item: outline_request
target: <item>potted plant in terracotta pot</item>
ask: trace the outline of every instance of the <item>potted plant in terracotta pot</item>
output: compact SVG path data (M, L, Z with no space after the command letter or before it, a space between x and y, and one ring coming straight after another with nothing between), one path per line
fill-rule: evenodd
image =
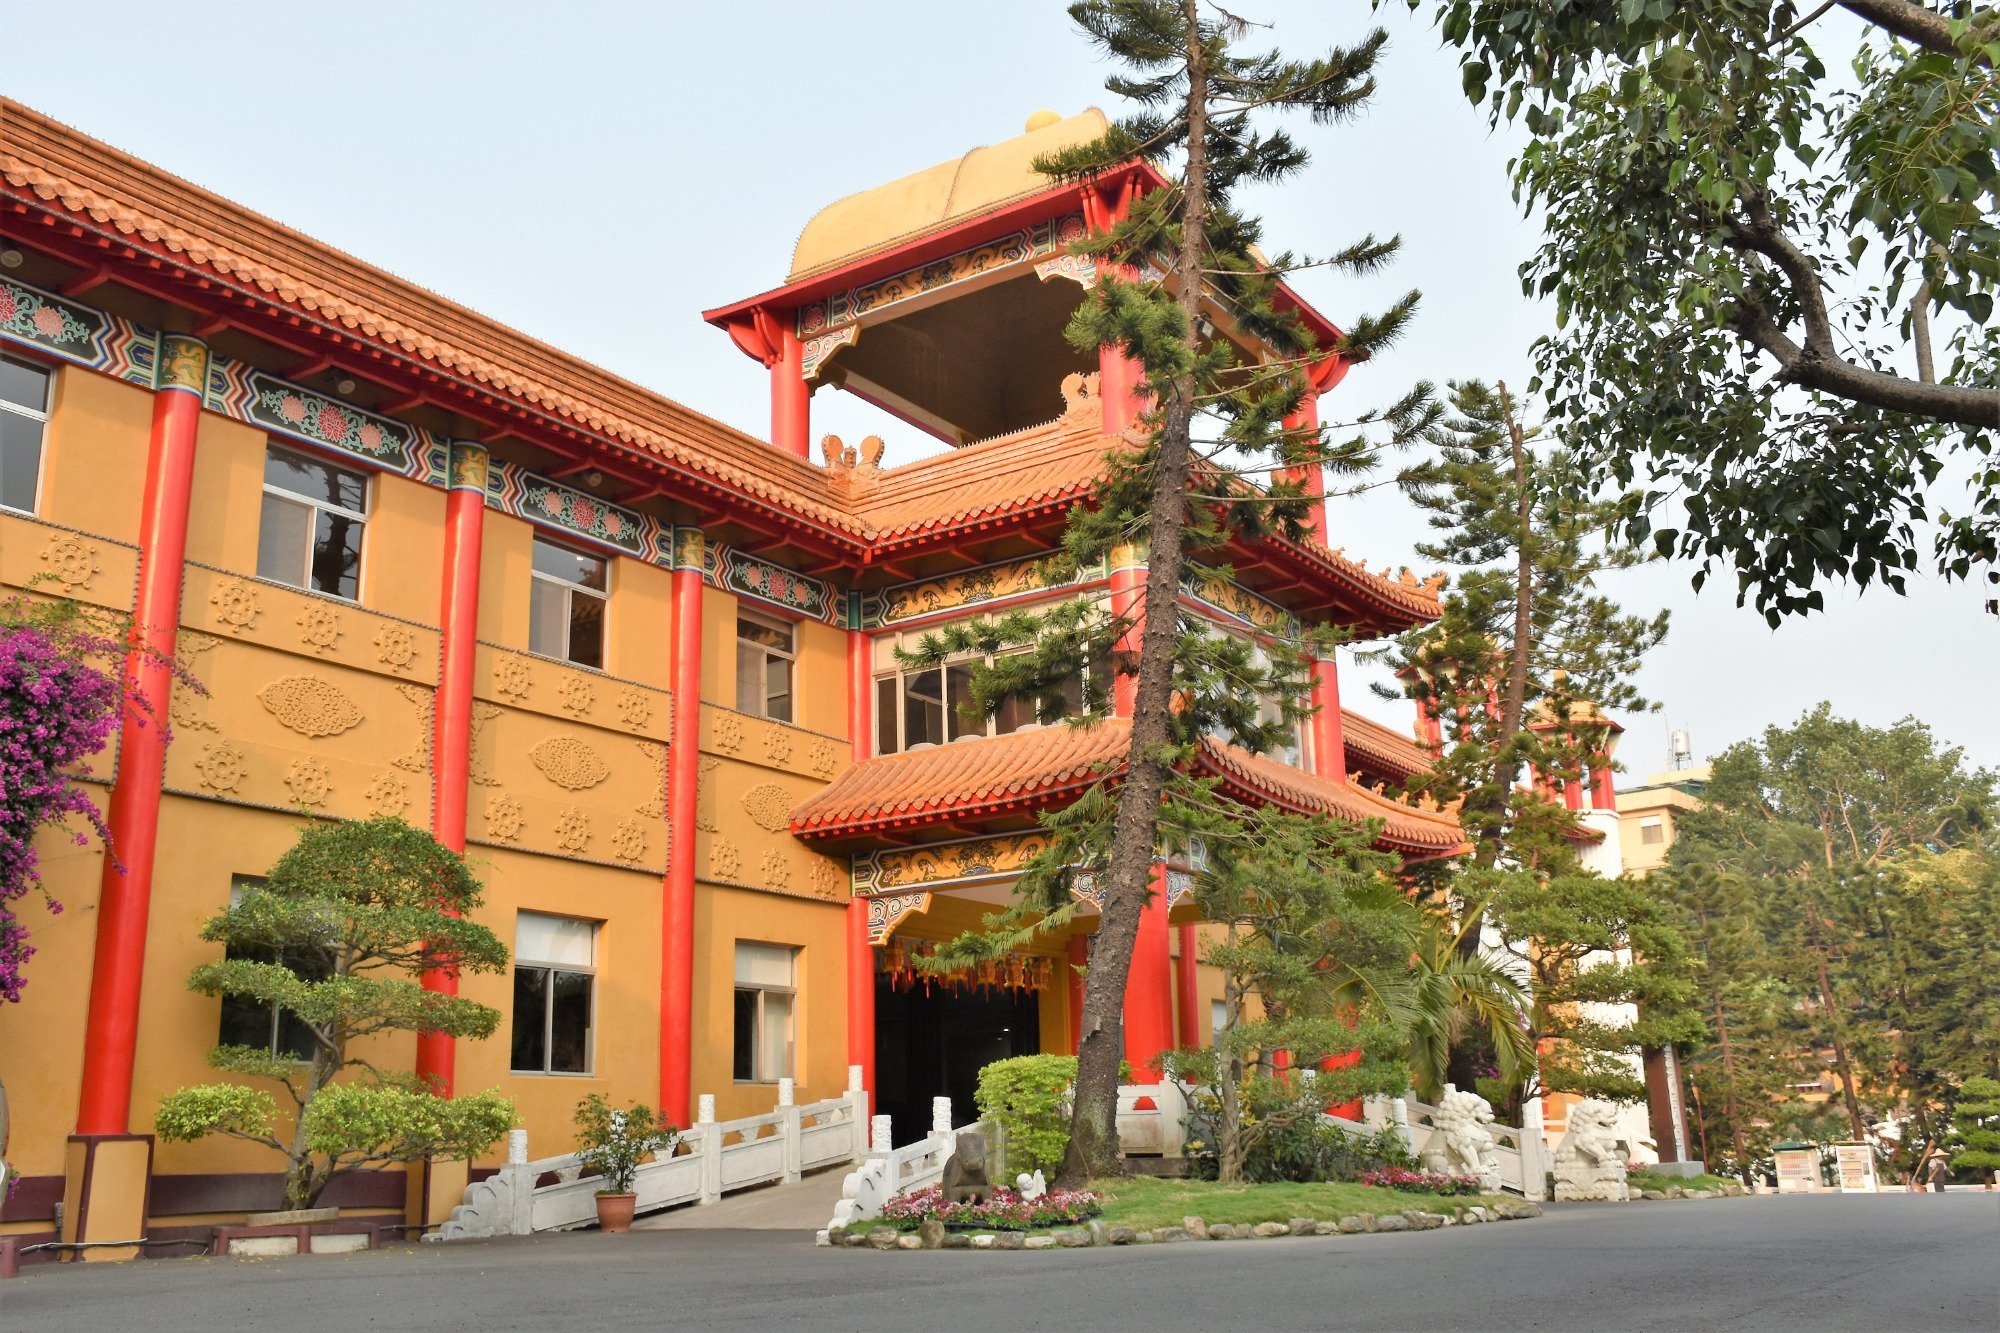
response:
M585 1169L603 1179L595 1198L601 1231L618 1234L629 1230L636 1203L634 1184L638 1167L656 1153L669 1152L677 1140L677 1132L642 1103L626 1109L614 1109L602 1095L593 1093L580 1103L574 1117L579 1139L577 1154Z

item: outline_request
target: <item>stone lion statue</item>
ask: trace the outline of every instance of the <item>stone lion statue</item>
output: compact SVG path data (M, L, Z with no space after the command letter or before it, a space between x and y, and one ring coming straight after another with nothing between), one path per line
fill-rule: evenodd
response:
M1476 1093L1446 1088L1432 1119L1436 1134L1426 1160L1433 1168L1452 1174L1478 1176L1484 1190L1497 1191L1501 1182L1496 1139L1489 1127L1496 1122L1491 1105Z
M1623 1201L1629 1198L1625 1167L1625 1154L1617 1133L1619 1109L1615 1103L1587 1098L1570 1108L1565 1134L1554 1155L1555 1197L1559 1200Z

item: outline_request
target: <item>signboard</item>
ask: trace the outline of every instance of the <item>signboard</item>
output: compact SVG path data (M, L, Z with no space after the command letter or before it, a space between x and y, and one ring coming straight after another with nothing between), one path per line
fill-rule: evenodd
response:
M1774 1155L1778 1179L1778 1193L1814 1192L1820 1189L1819 1151L1815 1148L1777 1150Z
M1840 1193L1873 1193L1878 1191L1872 1151L1867 1144L1845 1143L1834 1145Z

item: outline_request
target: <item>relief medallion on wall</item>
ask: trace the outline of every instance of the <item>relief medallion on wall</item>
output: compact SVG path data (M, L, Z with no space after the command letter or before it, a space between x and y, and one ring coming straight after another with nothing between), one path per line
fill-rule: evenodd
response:
M266 708L281 725L299 734L314 738L322 738L340 734L361 723L365 718L352 700L331 682L320 677L302 675L282 678L267 685L257 696Z
M591 746L572 737L555 736L543 740L528 752L528 757L550 782L572 791L586 790L603 782L610 776L611 769Z

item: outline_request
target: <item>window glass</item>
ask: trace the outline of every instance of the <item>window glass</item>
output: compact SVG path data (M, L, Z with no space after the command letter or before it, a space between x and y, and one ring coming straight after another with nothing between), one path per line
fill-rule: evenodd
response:
M0 505L29 514L37 509L39 476L49 403L50 371L0 356Z
M319 1047L310 1029L295 1012L241 996L223 995L217 1043L246 1046L303 1062L313 1059ZM281 964L306 981L323 981L329 974L328 962L320 953L310 950L282 951L229 946L224 958ZM261 876L235 876L232 881L230 900L232 908L240 901L244 893L265 883Z
M946 669L946 723L952 740L968 736L983 736L988 732L984 715L977 715L977 721L968 721L966 714L973 706L972 682L975 668L972 663L950 663Z
M598 922L523 911L517 916L510 1068L517 1073L590 1073L593 1066L595 950Z
M886 677L876 681L876 754L889 754L898 751L898 729L899 680L895 677Z
M875 657L878 669L894 672L876 677L876 754L884 754L968 738L1006 735L1042 723L1033 700L1014 699L1001 700L991 719L976 715L968 722L963 711L973 698L972 683L980 664L975 660L952 661L941 668L897 669L893 659L894 635L877 639ZM1081 672L1061 685L1058 718L1081 716L1084 710L1084 676ZM916 637L910 634L901 641L907 645Z
M906 750L921 745L941 744L944 739L944 706L942 672L935 669L905 675L904 680L904 725L903 746Z
M1658 844L1664 841L1664 830L1662 821L1657 819L1642 820L1640 827L1642 844Z
M753 989L738 988L734 993L734 1010L732 1072L733 1079L745 1082L755 1081L757 1074L755 1057L759 992Z
M796 1024L795 982L797 950L793 947L740 941L736 944L732 1056L732 1077L739 1081L771 1082L792 1075Z
M537 536L533 541L530 614L530 652L600 669L604 660L604 620L607 597L609 560Z
M737 629L737 709L747 713L787 722L793 720L792 695L792 671L795 652L794 626L748 615L739 615Z
M788 946L739 942L736 951L736 980L738 984L749 985L791 987L794 983L794 950Z
M266 452L265 491L259 531L258 577L348 600L357 600L367 499L367 478L364 473L335 465L271 444Z
M759 1042L760 1068L758 1072L758 1081L773 1082L780 1078L788 1077L793 1066L793 1013L796 997L789 992L766 991L762 993L763 1011Z

